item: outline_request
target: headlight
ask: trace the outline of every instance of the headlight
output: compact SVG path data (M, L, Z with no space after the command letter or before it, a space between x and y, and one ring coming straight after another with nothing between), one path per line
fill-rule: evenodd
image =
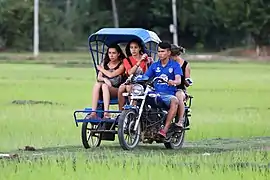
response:
M131 92L132 95L139 96L143 94L144 93L144 89L142 85L138 84L134 84L136 85L132 85Z

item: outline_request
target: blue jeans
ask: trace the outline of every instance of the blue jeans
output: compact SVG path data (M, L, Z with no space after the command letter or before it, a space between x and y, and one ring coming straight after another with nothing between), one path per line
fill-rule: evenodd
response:
M159 93L160 95L160 97L165 104L169 107L171 102L171 100L175 98L177 101L177 97L176 96L164 93Z

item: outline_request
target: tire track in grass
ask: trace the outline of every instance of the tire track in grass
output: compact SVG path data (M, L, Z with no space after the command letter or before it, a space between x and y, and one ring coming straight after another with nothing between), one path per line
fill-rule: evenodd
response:
M216 153L220 153L239 150L249 151L250 150L254 151L261 150L270 151L270 137L266 136L267 137L256 137L241 139L222 138L206 139L201 140L197 141L193 141L185 142L183 148L179 150L166 150L163 144L141 144L136 148L132 151L123 151L120 146L117 142L107 143L105 145L101 143L101 146L96 148L84 149L82 145L72 145L49 147L37 148L33 151L14 150L8 153L13 154L18 154L21 156L30 156L34 154L48 155L52 155L52 156L61 154L63 155L67 155L75 153L86 153L92 155L112 154L121 156L126 155L139 155L143 152L145 153L143 154L155 152L159 153L163 153L169 156L171 155L175 155L175 153L192 154ZM7 154L7 152L2 153Z

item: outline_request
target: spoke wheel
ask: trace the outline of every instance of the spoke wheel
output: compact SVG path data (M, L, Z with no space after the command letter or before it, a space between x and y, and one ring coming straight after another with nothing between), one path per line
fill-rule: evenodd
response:
M93 133L92 130L96 130L98 127L98 125L96 125L86 122L85 121L82 125L81 132L81 136L83 145L86 149L94 147L98 147L100 145L101 141L101 134L99 133Z
M136 131L133 130L136 122L137 116L134 110L124 110L121 114L119 118L118 125L118 136L119 142L121 146L124 150L130 150L134 149L137 145L139 143L141 130L140 123L139 124Z
M178 149L182 148L184 142L185 134L185 130L181 130L180 132L174 132L172 135L164 144L167 149ZM186 124L188 120L187 116L185 116L185 120L184 124L185 126L183 127L186 127Z

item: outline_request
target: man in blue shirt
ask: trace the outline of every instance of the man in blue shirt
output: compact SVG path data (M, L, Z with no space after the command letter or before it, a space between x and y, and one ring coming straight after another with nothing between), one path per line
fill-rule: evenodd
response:
M179 102L175 94L177 90L176 86L181 84L181 77L183 74L182 70L179 64L170 58L171 54L171 47L170 43L162 42L158 44L158 54L159 60L150 66L145 74L147 76L150 78L157 77L161 77L167 81L169 83L159 83L155 84L155 90L159 93L161 98L164 102L169 108L169 109L164 129L159 130L159 134L165 137L171 123L171 122L176 115L178 108Z

